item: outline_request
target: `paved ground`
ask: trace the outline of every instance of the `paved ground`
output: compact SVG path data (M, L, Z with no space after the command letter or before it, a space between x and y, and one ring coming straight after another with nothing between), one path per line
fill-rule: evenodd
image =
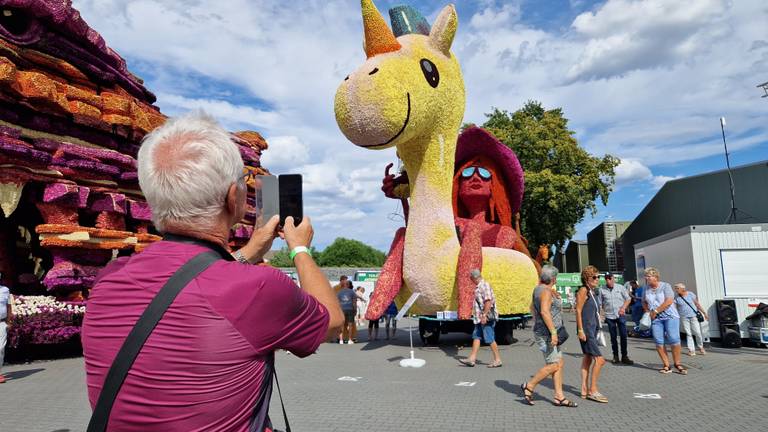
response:
M562 430L592 432L608 430L644 431L743 431L761 429L768 407L768 350L752 348L730 350L713 347L707 356L683 357L690 370L688 377L676 374L662 375L652 369L660 365L650 340L630 339L630 354L638 363L632 367L607 365L601 380L601 390L611 401L606 405L578 399L580 352L575 337L566 343L565 392L581 404L576 410L551 406L551 383L539 387L536 407L523 405L518 386L530 377L542 364L541 354L531 345L531 332L516 331L517 344L502 348L504 365L501 369L469 368L458 365L457 359L466 355L468 338L462 335L444 335L441 347L416 347L416 357L427 360L426 366L420 369L401 368L397 362L408 354L408 333L401 331L394 343L360 343L353 345L324 344L317 355L302 360L283 352L278 354L278 369L289 418L295 431L452 431ZM83 431L89 415L81 358L8 366L4 370L11 379L0 387L0 430L4 432L29 431ZM282 428L282 417L275 393L271 412L276 427ZM481 360L489 361L490 353L483 347Z

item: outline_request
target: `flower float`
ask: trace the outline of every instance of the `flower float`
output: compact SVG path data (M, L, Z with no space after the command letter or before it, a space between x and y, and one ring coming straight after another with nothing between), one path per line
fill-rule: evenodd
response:
M413 310L427 315L444 309L459 310L459 256L462 250L453 207L455 164L457 156L457 139L465 107L464 85L458 61L450 49L459 23L453 5L445 6L431 27L410 7L390 10L394 34L370 0L361 0L367 61L344 80L337 91L335 105L337 123L346 137L358 146L375 150L396 147L408 174L410 195L408 226L397 231L391 250L396 251L385 264L375 292L378 298L371 301L369 310L373 319L375 304L388 304L384 296L398 295L401 303L413 292L422 293ZM484 277L494 288L500 314L525 313L530 302L530 291L537 281L537 272L530 256L510 248L486 247L480 238L480 258ZM482 234L477 233L461 239L465 242L472 238ZM504 241L513 245L517 242L510 238Z
M102 37L84 21L68 0L0 0L0 208L0 245L0 267L6 284L13 289L22 274L36 274L50 293L61 299L81 300L93 283L98 271L118 254L131 254L159 239L151 224L151 211L139 189L136 156L143 137L167 119L155 105L155 97L144 85L143 81L128 70L124 59L106 45ZM268 144L258 132L246 131L232 134L248 169L257 174L267 174L260 164L260 156ZM233 242L242 245L250 236L255 215L254 198L251 194L246 219L233 228ZM24 237L23 246L16 246L18 236Z

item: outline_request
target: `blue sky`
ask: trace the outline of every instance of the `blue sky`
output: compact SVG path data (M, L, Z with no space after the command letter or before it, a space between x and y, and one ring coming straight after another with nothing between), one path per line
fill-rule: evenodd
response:
M595 155L612 154L620 158L615 191L594 218L589 215L577 226L576 238L585 238L587 232L605 219L631 220L668 179L724 168L719 116L727 117L727 135L733 166L768 159L768 127L764 119L768 101L755 86L768 80L768 36L764 31L768 6L763 0L698 0L690 3L673 0L536 0L504 1L456 1L460 23L453 50L461 62L468 97L464 121L481 123L492 106L514 111L530 99L540 100L547 108L562 107L581 145ZM333 96L340 81L364 60L359 0L303 1L299 2L239 0L220 2L197 0L73 0L83 17L128 61L129 67L158 95L158 106L169 116L202 107L232 130L251 129L260 131L271 144L263 163L275 173L300 172L305 178L305 212L315 220L316 244L321 249L338 236L353 237L386 251L394 230L402 224L398 203L383 198L379 189L385 164L397 161L393 150L374 152L352 146L338 130L333 113ZM402 2L419 8L431 22L445 3L437 0L408 1L378 1L380 11Z

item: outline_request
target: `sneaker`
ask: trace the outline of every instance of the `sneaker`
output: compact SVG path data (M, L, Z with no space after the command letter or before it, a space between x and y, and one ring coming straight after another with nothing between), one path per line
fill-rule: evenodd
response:
M355 343L353 339L352 341L351 339L346 343L350 345Z
M620 362L618 355L614 355L613 358L612 363L615 364L619 364Z
M627 365L632 365L635 363L632 360L625 356L626 357L622 357L621 362L622 364Z
M703 355L707 354L706 353L705 349L703 348L700 349L700 354Z
M339 339L338 343L340 344L344 344L344 341L341 339Z

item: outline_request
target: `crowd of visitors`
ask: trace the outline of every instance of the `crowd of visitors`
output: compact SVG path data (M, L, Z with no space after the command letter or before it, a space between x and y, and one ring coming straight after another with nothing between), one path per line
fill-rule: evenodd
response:
M607 346L602 330L604 321L609 330L614 364L634 365L627 352L627 310L631 312L637 334L642 333L644 327L640 324L646 314L648 319L647 326L662 364L659 372L666 374L674 371L682 375L689 373L681 361L680 323L687 335L688 355L695 356L697 346L701 355L706 354L700 324L709 319L694 293L687 291L684 283L678 283L672 288L669 283L661 281L659 271L651 267L644 270L646 284L642 287L635 281L629 281L626 286L617 285L612 274L604 274L605 286L599 286L600 275L596 267L589 265L580 272L582 285L575 293L576 329L583 356L581 366L581 398L607 404L608 398L599 391L598 383L605 362L600 348ZM524 402L534 405L535 390L542 380L551 377L553 381L553 398L555 406L576 407L576 403L567 399L563 393L563 374L564 362L560 345L569 337L562 318L562 300L558 291L554 289L558 272L556 268L547 265L542 267L539 283L532 292L531 313L534 323L533 327L534 343L543 354L545 364L531 379L520 386ZM667 347L671 351L672 363L667 353ZM472 358L461 362L467 364Z

